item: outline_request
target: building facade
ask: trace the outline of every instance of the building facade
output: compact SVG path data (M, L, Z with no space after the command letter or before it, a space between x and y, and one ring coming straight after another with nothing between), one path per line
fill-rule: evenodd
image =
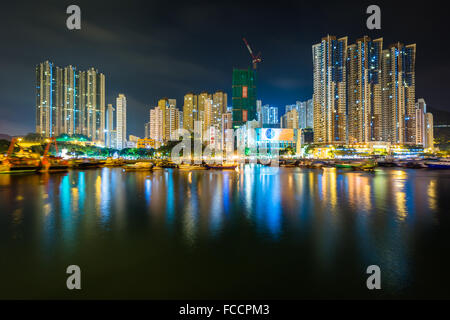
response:
M56 66L51 62L46 61L36 66L36 132L47 137L53 137L63 134L80 134L85 135L97 144L105 145L106 139L105 132L106 128L105 99L105 75L92 68L86 71L77 71L75 67L70 65L63 68Z
M127 105L126 98L124 94L119 94L116 100L116 148L120 150L127 147L126 141L127 127Z
M313 112L314 142L324 144L365 144L377 142L385 142L395 144L416 144L417 138L415 96L415 66L416 44L404 45L400 43L393 44L387 49L383 49L383 38L373 40L366 36L356 40L354 44L349 45L347 36L339 39L333 36L323 37L321 42L312 46L313 60ZM300 127L309 125L304 122L301 110L300 115Z
M233 69L232 86L232 97L233 119L233 127L239 127L248 121L257 120L256 109L256 74L254 70L250 68L246 69Z

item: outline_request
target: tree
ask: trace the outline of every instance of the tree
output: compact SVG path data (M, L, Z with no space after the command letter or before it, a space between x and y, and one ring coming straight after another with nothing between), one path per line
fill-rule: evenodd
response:
M4 153L8 150L10 143L10 141L4 140L0 140L0 153Z
M45 136L41 134L35 133L28 133L23 139L24 141L29 142L43 142L45 140Z

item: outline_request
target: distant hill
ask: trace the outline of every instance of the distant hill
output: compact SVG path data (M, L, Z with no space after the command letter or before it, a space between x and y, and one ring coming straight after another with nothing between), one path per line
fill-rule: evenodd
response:
M450 150L450 142L449 144L450 138L450 112L437 109L433 108L427 107L427 112L433 113L433 117L434 133L435 142L441 150Z
M11 141L12 137L8 135L4 134L0 134L0 140L6 140Z
M429 112L433 114L433 122L435 126L438 125L450 125L450 112L438 109L432 108L427 106L427 112Z

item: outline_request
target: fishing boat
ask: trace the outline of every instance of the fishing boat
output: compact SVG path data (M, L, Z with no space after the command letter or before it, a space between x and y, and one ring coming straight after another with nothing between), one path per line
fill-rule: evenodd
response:
M152 171L153 169L153 164L150 162L138 162L134 164L130 164L123 166L123 167L125 171Z
M47 156L42 158L39 171L42 172L65 172L69 170L69 162L66 160L59 157L58 157Z
M441 170L450 169L450 162L444 161L439 161L437 162L427 162L425 163L429 169L437 169Z
M33 159L26 159L22 158L18 159L10 158L0 162L0 174L14 174L33 173L39 171L39 160Z
M238 164L230 163L226 163L222 164L210 165L207 164L205 165L207 169L227 170L234 170L237 168Z

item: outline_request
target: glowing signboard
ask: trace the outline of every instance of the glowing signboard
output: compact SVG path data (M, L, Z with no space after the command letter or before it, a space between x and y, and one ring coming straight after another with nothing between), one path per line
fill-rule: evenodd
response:
M262 128L261 131L260 140L262 141L266 140L275 141L294 141L294 130L292 129L282 129L266 128Z

